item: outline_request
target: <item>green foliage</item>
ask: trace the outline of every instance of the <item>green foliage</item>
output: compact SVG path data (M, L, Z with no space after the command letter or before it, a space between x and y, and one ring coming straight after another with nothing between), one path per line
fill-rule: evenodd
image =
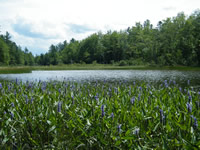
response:
M116 83L104 82L99 81L82 83L72 82L58 82L54 81L48 82L28 82L24 83L17 81L11 82L4 81L0 83L0 149L155 149L159 148L164 149L200 149L200 134L199 130L200 112L200 97L199 92L190 87L186 86L182 92L178 84L173 84L166 81L161 85L154 86L144 83L130 83L121 81Z
M0 64L8 65L9 63L9 49L5 42L0 38Z
M34 57L30 51L29 53L27 48L25 48L24 52L19 45L18 47L15 43L10 40L11 38L10 34L7 32L6 31L6 35L0 35L0 66L9 65L13 66L14 65L33 65L35 64L34 59Z
M90 64L94 61L101 64L108 64L131 65L142 65L147 64L165 66L183 65L188 66L196 66L200 64L200 52L199 47L200 43L199 28L200 12L197 11L187 18L184 13L179 13L176 17L170 18L165 19L167 20L160 21L155 29L148 19L143 24L137 23L132 27L128 27L128 29L120 32L114 31L109 31L105 34L102 34L101 32L93 34L79 42L74 39L71 40L70 43L65 42L61 43L54 47L58 53L53 54L51 50L45 56L49 56L49 60L43 59L43 55L40 56L43 61L42 62L38 61L38 64L42 65L57 64L57 59L63 62L60 63L66 64L70 64L84 62ZM56 57L53 62L51 57Z
M129 27L125 30L117 31L109 31L104 34L100 32L95 33L80 41L78 41L72 38L69 43L65 41L56 45L51 45L48 52L35 57L27 49L23 50L9 39L11 39L10 33L6 32L6 35L1 35L0 40L0 61L1 65L48 65L71 64L84 62L87 64L91 64L95 61L100 64L110 64L117 63L121 65L141 65L145 64L165 66L183 65L184 66L200 66L200 16L200 11L198 10L194 12L194 13L187 17L183 12L179 13L176 17L168 18L158 22L158 25L154 28L149 19L143 22L145 23L136 22L135 26Z

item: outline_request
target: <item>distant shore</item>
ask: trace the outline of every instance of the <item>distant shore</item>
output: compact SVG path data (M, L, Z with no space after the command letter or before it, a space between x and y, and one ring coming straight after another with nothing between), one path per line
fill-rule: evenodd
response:
M0 74L4 74L19 73L31 73L32 71L39 70L171 70L190 71L200 71L200 67L196 67L180 66L122 66L107 64L72 64L68 65L63 65L51 66L53 65L47 66L0 66Z

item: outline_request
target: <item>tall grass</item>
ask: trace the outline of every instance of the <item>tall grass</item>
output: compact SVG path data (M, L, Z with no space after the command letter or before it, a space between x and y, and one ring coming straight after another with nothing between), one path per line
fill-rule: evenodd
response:
M53 65L47 66L14 66L0 67L0 74L19 73L30 73L35 70L174 70L191 71L200 71L200 67L195 67L177 66L172 67L166 66L162 66L164 67L158 66L122 66L107 64L72 64L68 65L61 65L51 66Z
M54 81L48 82L29 82L23 83L17 80L12 82L4 81L0 83L0 149L200 149L200 134L199 130L200 110L200 92L194 90L188 86L180 88L176 83L165 81L162 84L155 87L146 83L131 83L120 81L117 83L103 82L99 81L95 82L80 83L67 81L59 82Z

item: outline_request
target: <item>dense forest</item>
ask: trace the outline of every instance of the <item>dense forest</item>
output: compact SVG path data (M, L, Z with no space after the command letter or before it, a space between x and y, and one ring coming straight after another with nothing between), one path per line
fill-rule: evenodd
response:
M85 63L115 64L122 65L147 65L145 64L154 65L167 65L171 66L175 65L194 66L200 66L200 12L199 10L187 17L183 12L172 18L168 18L162 21L159 21L156 27L151 24L150 20L147 20L142 24L138 22L133 27L129 27L125 30L117 31L108 31L104 34L101 32L95 33L80 41L76 40L73 37L69 42L65 41L56 45L51 45L48 52L46 54L42 54L38 56L33 56L31 52L30 53L26 47L23 51L20 46L10 40L10 36L8 32L0 37L0 65L57 65L62 64Z

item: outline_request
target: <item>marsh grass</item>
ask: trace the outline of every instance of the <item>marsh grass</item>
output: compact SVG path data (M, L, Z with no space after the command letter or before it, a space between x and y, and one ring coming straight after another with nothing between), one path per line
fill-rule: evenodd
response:
M11 74L26 73L31 73L32 69L32 67L25 67L21 66L20 68L20 66L16 67L17 66L14 66L10 67L0 67L0 74Z
M12 82L4 81L0 83L0 149L200 149L200 134L199 130L200 110L200 94L199 89L194 90L188 86L180 88L178 84L166 81L156 87L145 83L130 83L122 81L112 83L105 81L90 82L80 83L68 81L59 82L55 81L47 82L29 82L23 83L17 80Z
M68 65L61 65L51 66L53 65L47 66L14 66L0 67L0 74L20 73L30 73L35 70L172 70L191 71L200 71L200 67L195 67L177 66L172 66L174 67L168 66L122 66L106 64L72 64Z

